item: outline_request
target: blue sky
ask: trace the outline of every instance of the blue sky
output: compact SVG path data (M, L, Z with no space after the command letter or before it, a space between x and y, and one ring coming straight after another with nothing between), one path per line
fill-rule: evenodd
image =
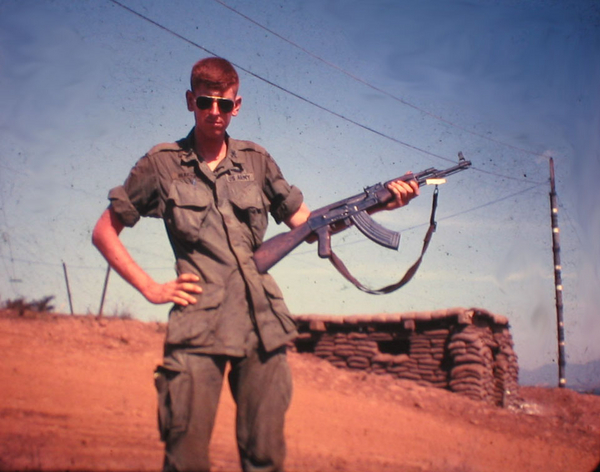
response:
M509 317L521 365L529 369L556 360L556 329L548 190L549 156L554 157L559 200L568 361L581 363L600 358L598 308L600 216L595 182L600 174L600 89L600 8L593 0L519 1L468 0L346 1L145 1L123 0L122 4L144 16L147 20L110 1L0 1L0 268L0 298L55 296L59 310L68 311L62 263L66 263L76 312L97 312L107 265L90 244L91 228L106 205L107 190L121 183L136 160L156 143L182 138L194 123L184 101L191 64L211 52L227 58L239 67L243 107L229 129L234 137L253 140L268 148L290 181L301 188L311 209L357 193L365 186L428 167L448 168L461 150L475 168L454 176L440 189L439 226L419 273L407 287L391 295L376 297L356 291L306 244L272 269L293 312L344 314L428 310L454 306L477 306ZM422 196L405 209L377 215L378 222L403 233L399 253L379 248L352 229L334 238L336 250L359 277L374 287L395 281L418 255L429 214L431 189L423 188ZM159 281L173 278L173 259L160 221L146 220L122 235L134 258ZM131 312L141 319L165 321L168 307L151 305L112 273L104 312ZM272 224L270 236L283 229Z

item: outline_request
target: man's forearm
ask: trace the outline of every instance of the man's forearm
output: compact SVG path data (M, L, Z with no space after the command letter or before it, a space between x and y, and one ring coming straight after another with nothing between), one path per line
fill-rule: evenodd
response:
M178 276L176 280L163 283L157 283L136 263L120 240L119 235L124 226L110 207L101 216L94 229L92 237L92 242L103 255L111 267L115 270L130 284L135 288L151 303L160 304L172 302L184 306L196 303L197 300L194 295L202 294L202 289L198 284L199 278L196 274L185 273Z
M92 236L92 242L105 258L109 264L120 276L144 295L147 288L154 282L150 276L136 263L120 240L119 235L123 228L123 225L113 211L109 208L102 214L95 227Z

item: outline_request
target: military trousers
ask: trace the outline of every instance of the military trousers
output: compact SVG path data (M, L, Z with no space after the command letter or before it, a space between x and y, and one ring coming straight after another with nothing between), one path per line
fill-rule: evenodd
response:
M231 392L237 406L236 419L236 436L241 467L244 472L267 471L282 471L285 457L284 420L291 399L292 389L292 379L284 347L271 353L266 353L256 350L244 358L196 354L179 349L166 354L163 365L158 367L155 373L155 381L158 393L159 427L165 445L164 472L210 471L209 446L227 363L231 363L228 378Z

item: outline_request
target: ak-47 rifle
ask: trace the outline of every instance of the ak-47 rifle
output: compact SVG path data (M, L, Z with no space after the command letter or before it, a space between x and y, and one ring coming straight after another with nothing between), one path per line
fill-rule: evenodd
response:
M395 179L368 187L361 193L313 211L305 223L287 232L277 235L261 244L253 256L258 272L265 273L279 261L304 241L316 237L318 238L318 253L321 258L328 258L341 273L361 290L375 294L389 293L401 287L410 280L418 268L429 243L432 234L435 230L435 211L437 204L437 184L444 183L447 176L467 169L472 164L459 152L459 164L444 170L430 168L415 174L409 173ZM369 216L369 211L383 207L395 197L387 187L388 184L398 180L408 181L415 180L419 186L435 184L430 226L424 241L423 249L419 258L398 283L376 290L366 288L351 275L342 262L331 249L331 234L355 225L363 234L373 241L385 247L398 250L400 240L400 233L387 229L376 222Z

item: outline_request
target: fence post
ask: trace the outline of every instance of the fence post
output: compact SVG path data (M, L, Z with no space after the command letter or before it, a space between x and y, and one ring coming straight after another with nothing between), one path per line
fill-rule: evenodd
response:
M73 308L71 294L68 277L66 264L65 264L63 260L62 266L63 264L63 268L65 279L70 310L71 315L74 315Z
M105 278L103 290L102 292L100 305L98 315L100 317L102 317L103 311L103 306L104 304L107 287L108 282L111 268L110 265L108 265Z

